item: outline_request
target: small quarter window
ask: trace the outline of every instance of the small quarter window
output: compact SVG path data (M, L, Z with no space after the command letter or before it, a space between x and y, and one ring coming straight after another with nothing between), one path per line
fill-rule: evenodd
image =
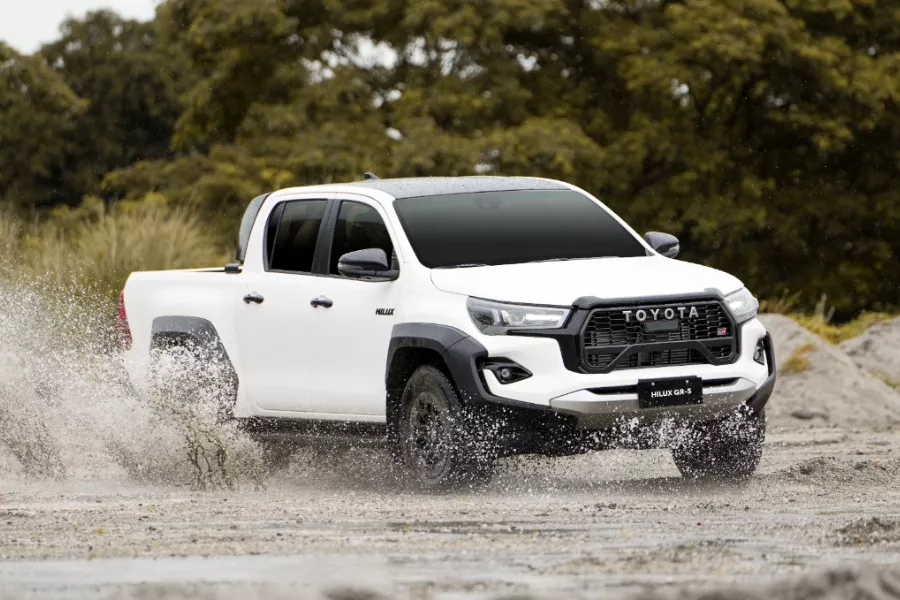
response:
M317 240L326 206L326 200L304 200L284 202L282 207L276 208L271 215L267 235L267 247L271 244L269 270L305 273L311 273ZM273 231L273 221L275 226Z
M236 258L239 263L243 263L246 255L250 234L259 212L268 194L263 194L253 199L249 204L244 213L239 230L238 247Z

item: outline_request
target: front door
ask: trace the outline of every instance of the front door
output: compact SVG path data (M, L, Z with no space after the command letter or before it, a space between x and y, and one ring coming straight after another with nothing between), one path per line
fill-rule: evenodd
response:
M399 293L400 281L371 281L342 277L337 268L340 255L365 248L382 248L388 257L394 256L394 245L384 217L376 203L364 199L354 200L343 199L329 220L333 225L325 276L317 278L315 285L317 295L330 302L328 307L320 306L309 326L317 342L316 357L317 384L307 409L319 413L338 414L350 416L384 417L386 405L385 373L387 356Z
M237 302L235 323L242 368L240 383L251 405L270 411L304 411L315 405L315 392L319 384L318 359L320 341L311 326L319 316L309 300L319 292L318 277L314 275L318 249L321 245L319 234L326 212L327 200L320 198L302 198L283 201L275 205L269 214L264 233L262 267L251 266L241 275L244 285Z

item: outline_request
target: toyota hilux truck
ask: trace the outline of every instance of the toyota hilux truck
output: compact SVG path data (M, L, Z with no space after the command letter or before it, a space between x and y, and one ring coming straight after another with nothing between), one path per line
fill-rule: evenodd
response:
M758 302L737 278L718 270L677 260L679 241L659 231L640 236L593 195L565 182L527 177L475 177L380 179L369 174L360 182L284 189L252 199L240 224L237 261L223 268L132 273L120 297L117 325L129 377L138 390L153 386L154 363L175 352L223 365L222 413L255 431L329 431L380 439L419 487L441 488L487 480L498 457L529 453L559 456L612 447L667 448L684 477L747 477L755 471L761 457L765 433L764 410L776 378L772 339L757 317Z

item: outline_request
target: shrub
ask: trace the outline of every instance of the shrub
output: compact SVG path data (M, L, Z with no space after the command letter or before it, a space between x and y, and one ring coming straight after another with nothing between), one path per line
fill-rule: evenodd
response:
M14 215L0 213L0 244L7 270L23 276L39 277L76 290L93 290L109 296L117 295L131 271L207 267L221 265L227 260L226 251L215 244L214 237L196 212L186 208L169 206L162 198L150 196L139 202L122 202L108 210L99 200L89 199L79 207L58 209L47 219L40 223L28 224Z

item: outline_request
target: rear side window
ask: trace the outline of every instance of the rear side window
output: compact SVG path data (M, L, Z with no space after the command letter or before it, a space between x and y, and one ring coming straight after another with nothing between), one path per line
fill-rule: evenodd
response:
M269 253L269 270L303 273L311 273L317 240L326 205L326 200L287 201L272 211L268 225L266 246Z
M339 275L338 263L341 256L346 253L364 249L377 248L384 250L387 258L390 263L393 252L393 247L390 236L383 220L375 208L359 202L343 201L340 208L336 225L330 259L329 274Z

